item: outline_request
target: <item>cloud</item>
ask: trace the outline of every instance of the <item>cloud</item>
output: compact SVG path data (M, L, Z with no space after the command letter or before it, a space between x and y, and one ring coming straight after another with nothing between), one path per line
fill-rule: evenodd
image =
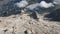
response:
M33 10L33 9L37 8L38 6L42 8L49 8L49 7L54 7L53 3L47 3L48 2L42 1L39 3L30 4L29 6L28 3L26 0L22 0L22 1L16 3L17 6L21 8L23 7L26 7L27 9ZM28 5L28 6L27 6Z
M60 0L54 0L53 3L59 5L60 5Z
M42 1L39 3L32 4L26 7L27 8L31 10L32 10L38 7L45 8L47 8L54 7L53 3L48 3L44 1Z
M54 5L55 3L55 7L56 9L60 8L60 0L54 0L53 3Z
M29 4L28 3L26 0L22 0L22 1L16 3L17 7L21 7L19 8L25 7Z
M40 7L45 8L54 7L53 3L46 3L45 1L41 1L39 5Z
M32 4L26 7L27 8L31 10L32 10L39 6L39 3L34 3L36 4Z

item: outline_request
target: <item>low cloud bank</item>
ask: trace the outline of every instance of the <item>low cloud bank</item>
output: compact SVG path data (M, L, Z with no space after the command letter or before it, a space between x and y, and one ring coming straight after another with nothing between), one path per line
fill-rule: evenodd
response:
M45 8L54 7L53 3L46 3L45 1L41 1L39 5L40 7Z
M32 10L38 7L39 5L39 3L34 3L36 4L32 4L26 7L27 8L31 10Z
M60 0L54 0L53 3L59 5L60 5Z
M54 7L53 3L48 3L44 1L41 1L40 3L30 4L30 5L28 5L29 3L25 0L20 1L19 3L16 3L17 6L20 8L25 7L31 10L32 10L38 7L38 6L42 8L50 8L50 7ZM28 5L28 6L27 6Z
M25 7L29 4L28 3L26 0L22 0L22 1L16 3L17 7L21 7L19 8Z
M36 8L36 7L47 8L54 7L53 3L47 3L44 1L42 1L39 3L32 4L26 7L32 10Z

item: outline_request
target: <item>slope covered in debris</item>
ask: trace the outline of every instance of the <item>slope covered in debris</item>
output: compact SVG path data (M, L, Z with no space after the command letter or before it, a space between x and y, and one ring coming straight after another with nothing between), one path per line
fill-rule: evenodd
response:
M4 31L5 32L5 34L13 34L14 32L15 34L25 33L25 34L60 34L60 25L59 22L47 21L47 20L43 20L43 16L40 15L39 14L37 14L39 19L38 20L36 20L32 18L30 16L28 16L28 14L22 14L22 15L13 15L8 17L0 17L0 30L2 32ZM7 30L7 31L6 30ZM5 31L6 31L6 32Z
M38 0L38 1L37 0L12 0L7 2L6 4L4 4L2 6L0 6L2 8L0 9L0 34L60 34L60 22L56 22L56 21L50 21L45 19L44 17L47 13L50 13L51 12L51 14L47 15L48 19L49 19L49 17L51 17L52 19L57 19L58 18L60 20L59 18L60 16L59 15L60 15L60 9L57 12L56 9L59 7L56 7L57 4L55 5L55 3L53 2L53 0ZM52 11L54 11L52 12ZM46 13L46 12L48 12ZM48 17L48 16L50 16ZM58 2L57 2L58 3ZM60 5L59 5L60 6ZM46 14L45 13L46 13Z

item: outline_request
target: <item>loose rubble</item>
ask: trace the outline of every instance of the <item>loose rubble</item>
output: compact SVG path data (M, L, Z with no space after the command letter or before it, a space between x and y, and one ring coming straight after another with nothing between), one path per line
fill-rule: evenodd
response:
M12 15L8 17L0 17L0 22L1 20L0 25L0 30L1 32L0 33L4 34L60 34L60 25L59 24L60 22L55 22L51 21L51 22L47 20L43 20L43 16L42 16L38 14L37 14L39 19L38 20L38 21L34 19L29 16L27 15L29 14L23 14L21 15ZM13 18L14 17L16 18ZM2 32L3 32L4 33L2 33Z

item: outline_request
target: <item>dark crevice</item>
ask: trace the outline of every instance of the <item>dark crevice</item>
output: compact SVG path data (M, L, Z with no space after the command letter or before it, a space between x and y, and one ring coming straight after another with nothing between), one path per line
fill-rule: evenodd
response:
M36 12L32 12L32 14L28 15L34 19L38 19Z

